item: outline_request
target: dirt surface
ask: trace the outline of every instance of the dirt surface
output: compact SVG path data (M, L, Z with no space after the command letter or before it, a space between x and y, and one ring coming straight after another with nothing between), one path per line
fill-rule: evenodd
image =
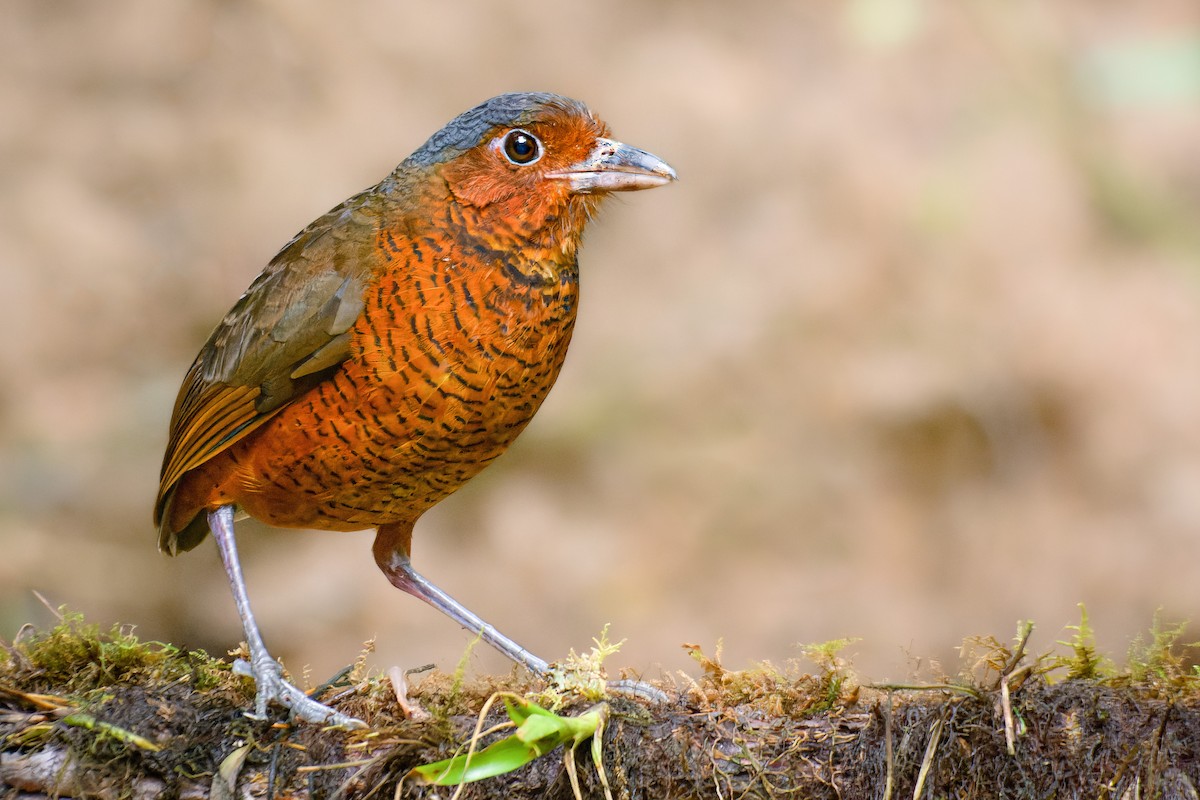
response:
M1200 778L1200 713L1196 676L1160 647L1135 672L1079 676L1101 665L1080 657L1056 661L992 642L975 678L923 689L859 686L835 659L814 673L772 669L729 671L702 655L703 675L687 683L660 682L665 698L655 704L609 697L597 763L589 741L574 752L580 798L848 798L951 797L962 798L1195 797ZM251 701L250 683L204 655L137 641L122 631L103 634L75 619L46 634L26 634L0 657L0 797L15 800L47 795L78 798L371 797L446 797L451 790L423 785L409 770L456 754L477 730L483 732L478 749L513 734L497 704L484 706L493 692L537 689L527 681L466 680L435 672L412 678L404 692L408 712L398 705L396 684L356 664L337 685L317 690L317 696L367 723L364 730L346 731L274 720L251 721L241 713ZM462 797L576 798L560 747L520 767L468 785ZM561 695L552 701L558 714L574 717L596 705Z
M549 89L585 99L624 140L667 158L680 172L677 186L609 204L582 251L583 299L577 336L558 387L514 451L417 526L417 567L523 644L550 660L587 645L606 621L627 643L615 662L650 674L694 667L679 644L723 640L728 665L797 656L796 643L855 636L854 663L864 678L897 681L953 659L962 636L1036 618L1045 648L1087 603L1102 649L1118 657L1160 606L1169 619L1197 618L1200 553L1200 236L1200 77L1195 66L1200 10L1183 0L931 3L920 0L773 3L669 2L454 4L284 2L9 0L0 38L0 262L5 302L0 333L0 636L49 617L30 590L101 620L136 624L144 636L223 653L242 637L213 547L171 560L157 554L149 515L175 389L206 334L280 245L312 218L381 177L454 114L502 90ZM376 666L454 666L468 639L450 623L391 588L370 561L370 535L266 531L247 523L241 545L257 615L276 654L322 681L377 635ZM479 648L470 660L482 672L508 669Z

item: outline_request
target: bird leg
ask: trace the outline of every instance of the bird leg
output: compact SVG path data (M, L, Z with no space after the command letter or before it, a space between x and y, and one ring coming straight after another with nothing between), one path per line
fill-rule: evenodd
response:
M550 670L549 665L503 634L451 597L415 570L406 552L412 527L381 526L374 548L377 563L394 586L434 607L494 647L511 660L538 676L546 679ZM614 693L658 703L668 702L667 695L655 687L641 681L620 680L608 682L608 689Z
M547 662L535 656L455 600L415 570L407 554L393 550L388 557L376 551L377 563L394 586L434 607L495 648L511 660L543 678L549 670Z
M232 505L223 505L208 513L208 523L226 571L243 626L250 655L249 671L256 684L255 713L246 715L256 719L265 719L268 704L273 701L289 709L299 718L311 723L349 728L365 728L364 722L339 712L314 700L298 688L283 679L281 665L269 653L262 638L252 612L238 556L234 534L234 510ZM246 665L243 660L235 664L235 671L245 674Z

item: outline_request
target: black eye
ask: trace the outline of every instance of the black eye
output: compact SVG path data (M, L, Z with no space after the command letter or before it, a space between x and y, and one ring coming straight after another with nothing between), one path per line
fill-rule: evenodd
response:
M542 147L540 142L535 136L521 129L516 129L509 132L505 137L503 143L503 151L507 159L511 162L518 165L526 165L537 161L542 153Z

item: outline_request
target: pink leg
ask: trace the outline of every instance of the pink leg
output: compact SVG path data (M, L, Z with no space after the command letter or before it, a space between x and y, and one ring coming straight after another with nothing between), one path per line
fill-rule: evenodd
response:
M396 587L422 600L448 616L470 632L477 635L517 664L540 676L544 676L548 670L547 663L501 633L413 569L410 559L401 553L393 552L388 560L379 559L380 565L391 583Z
M380 527L374 546L374 553L378 565L394 586L425 602L448 616L468 631L479 636L511 660L543 678L550 671L547 662L535 656L455 600L415 570L407 554L411 541L411 524L397 524ZM666 702L669 698L660 690L641 681L609 681L608 687L612 692L655 702Z

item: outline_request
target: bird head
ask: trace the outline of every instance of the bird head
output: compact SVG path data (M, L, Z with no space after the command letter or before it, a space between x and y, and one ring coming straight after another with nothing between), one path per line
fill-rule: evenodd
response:
M479 220L482 228L494 233L506 227L527 241L540 241L573 256L585 225L603 196L615 191L634 191L663 185L677 179L673 169L656 156L612 139L608 126L579 101L547 93L514 93L497 96L453 119L403 163L400 168L416 169L438 178L455 202L474 211L467 217Z

